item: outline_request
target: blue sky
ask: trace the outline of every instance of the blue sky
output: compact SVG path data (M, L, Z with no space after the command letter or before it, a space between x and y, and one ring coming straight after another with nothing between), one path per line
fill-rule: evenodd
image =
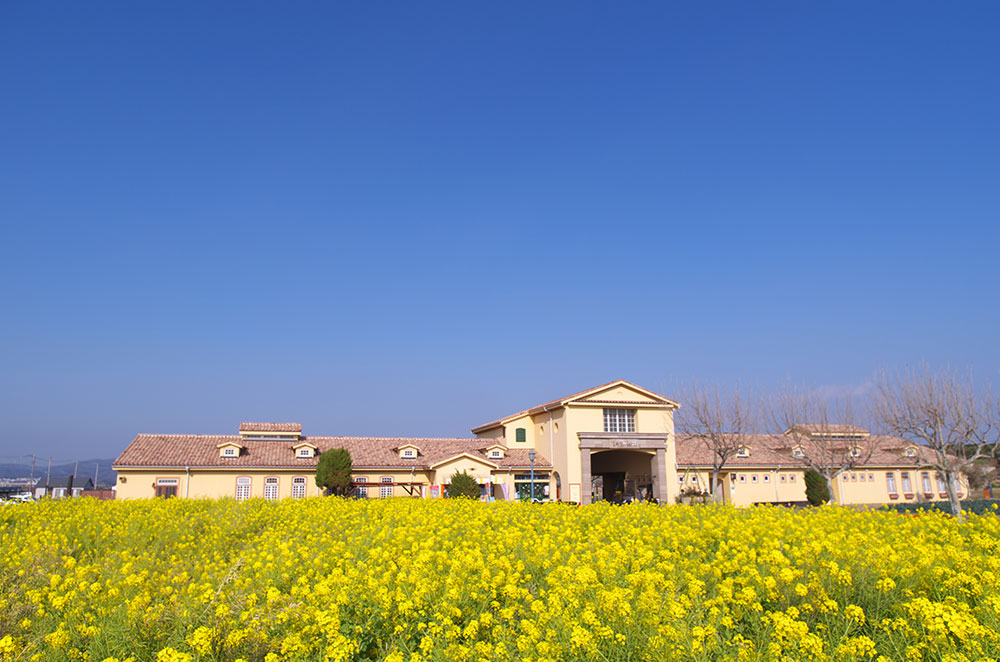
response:
M669 393L679 380L858 387L878 368L924 360L972 367L983 380L997 377L1000 175L999 7L994 3L434 3L38 3L7 3L0 11L0 275L0 457L35 452L60 458L115 456L137 432L234 432L240 420L295 420L315 434L456 435L499 415L618 377Z

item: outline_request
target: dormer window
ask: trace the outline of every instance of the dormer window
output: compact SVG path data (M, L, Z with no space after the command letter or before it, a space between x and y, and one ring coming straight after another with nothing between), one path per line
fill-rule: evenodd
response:
M916 455L916 450L913 448L907 448L905 451L905 455L908 457L915 457Z
M399 456L402 459L411 459L409 460L417 459L419 454L419 448L416 446L409 443L398 448Z
M860 457L861 453L860 449L857 447L852 447L850 450L850 455L852 458L856 458Z
M502 445L498 444L494 444L480 450L485 453L485 454L488 459L495 460L502 459L505 457L507 449Z
M745 458L750 457L750 448L742 446L737 449L736 456L740 458Z
M240 448L235 446L226 446L221 449L220 457L225 458L235 458L239 456L240 452Z
M304 441L291 447L294 451L296 459L309 459L314 458L318 451L317 447L310 443Z
M796 458L800 458L804 457L804 453L802 449L803 448L796 448L792 449L792 456Z

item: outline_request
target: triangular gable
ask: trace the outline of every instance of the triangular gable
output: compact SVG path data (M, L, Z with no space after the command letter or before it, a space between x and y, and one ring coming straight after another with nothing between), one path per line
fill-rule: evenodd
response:
M487 452L496 449L500 449L504 451L508 450L507 446L500 444L492 444L482 449Z
M566 402L624 403L649 404L653 405L678 404L665 397L620 379L619 381L603 387L599 387Z
M216 448L221 449L227 447L234 447L240 449L244 448L243 444L233 441L228 441L217 444Z
M400 451L406 449L414 449L418 451L420 450L418 446L414 444L410 443L406 443L399 446L393 450Z
M498 468L498 465L482 457L478 457L468 452L463 452L447 458L430 465L431 470L441 466L455 461L459 459L469 459L492 468Z
M628 401L652 405L667 405L675 409L681 406L677 402L624 380L615 381L595 387L522 411L474 428L471 432L478 434L509 423L526 415L533 415L562 407L571 402L593 402L597 404L600 400L597 395L623 387L627 392ZM605 394L603 398L610 398Z
M292 446L292 450L296 450L300 448L305 447L311 448L318 451L318 446L308 442L301 442Z

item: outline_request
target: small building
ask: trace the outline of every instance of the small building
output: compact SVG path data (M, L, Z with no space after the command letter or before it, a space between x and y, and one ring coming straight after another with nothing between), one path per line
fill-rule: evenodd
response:
M94 490L92 479L77 479L72 475L63 477L40 478L36 483L33 490L33 494L36 499L45 498L69 498L78 497L84 490Z

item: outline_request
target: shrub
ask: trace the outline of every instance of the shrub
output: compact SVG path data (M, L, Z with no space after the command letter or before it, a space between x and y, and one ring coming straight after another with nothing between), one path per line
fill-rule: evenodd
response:
M352 485L351 473L352 461L349 451L343 448L334 448L326 451L319 456L315 479L317 486L325 488L329 492L339 496L349 495Z
M830 500L829 489L825 478L817 471L811 469L806 471L804 476L806 497L809 503L814 506L822 505Z
M464 471L460 473L456 471L451 478L449 488L449 498L460 498L479 499L481 491L480 486L474 477Z

